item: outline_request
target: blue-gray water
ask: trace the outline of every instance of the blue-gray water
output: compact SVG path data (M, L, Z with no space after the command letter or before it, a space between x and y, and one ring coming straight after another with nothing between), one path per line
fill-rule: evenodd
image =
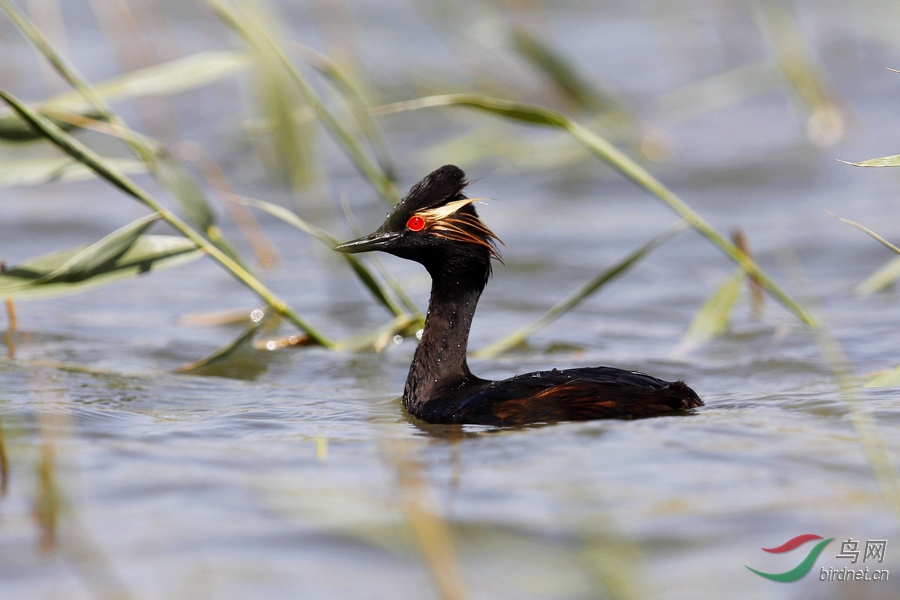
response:
M64 298L19 303L13 355L0 359L0 413L11 472L9 491L0 501L0 598L14 599L134 597L142 599L437 598L429 567L407 521L423 505L449 528L465 586L473 598L895 598L900 535L850 411L813 335L768 297L762 320L752 320L744 292L729 333L684 356L673 352L697 309L734 267L697 233L685 232L515 352L469 362L480 376L498 378L541 368L606 364L686 380L708 404L691 416L630 422L573 423L514 430L421 428L404 419L398 399L416 341L410 337L377 353L336 353L317 348L251 353L234 369L255 379L176 375L171 372L235 338L240 328L181 326L184 314L229 309L253 310L259 301L209 260ZM654 100L696 80L771 57L752 11L716 3L550 4L543 18L555 44L590 78L606 81L654 129L666 130L672 155L647 167L722 232L741 227L762 266L825 322L860 376L900 365L900 305L893 290L861 300L851 289L893 255L875 241L828 216L827 210L868 225L890 240L900 237L896 215L900 169L856 169L838 162L900 153L900 76L884 67L900 68L899 11L891 2L800 2L795 7L806 42L847 114L847 132L837 144L817 149L805 136L803 115L784 87L684 121L668 122ZM460 163L472 179L471 194L491 199L480 214L507 244L475 318L470 347L477 349L529 322L580 284L669 225L675 214L588 156L545 168L534 166L579 152L563 135L448 108L381 118L406 188L440 163ZM357 21L347 40L316 25L322 11L286 6L294 36L327 52L348 42L385 101L475 86L458 62L460 48L474 48L470 60L522 81L531 101L553 100L546 83L508 55L492 54L466 38L443 37L426 21L429 3L346 5ZM106 184L91 182L0 189L0 259L11 265L45 252L93 241L142 214L140 207ZM336 339L379 326L389 318L328 249L279 221L259 216L282 260L264 279L300 313ZM248 117L249 81L241 77L169 99L181 138L199 140L246 194L290 205L289 193L260 163L242 123ZM346 193L364 229L377 227L386 210L322 132L316 142L329 183L301 200L306 215L342 239L353 236L338 207ZM33 513L41 448L52 445L62 503L59 550L41 553ZM95 81L118 72L86 5L66 5L69 43L75 63ZM6 22L0 25L3 87L29 100L44 94L36 56ZM165 6L182 53L229 46L231 39L206 10ZM900 461L898 392L887 388L858 392L886 453ZM795 583L771 583L744 568L780 573L796 566L813 544L782 555L761 552L805 532L833 538L808 576ZM476 128L483 136L537 149L494 160L468 160L478 148L437 145ZM885 563L852 564L836 555L845 540L887 540ZM387 256L383 260L424 308L429 283L422 268ZM821 582L820 568L890 568L889 582ZM482 12L458 10L456 26L491 46ZM0 161L40 154L40 148L0 147ZM137 123L140 111L122 103L125 117Z

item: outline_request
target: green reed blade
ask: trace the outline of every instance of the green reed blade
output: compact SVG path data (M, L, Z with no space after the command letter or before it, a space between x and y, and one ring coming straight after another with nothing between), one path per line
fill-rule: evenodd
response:
M86 180L97 176L94 172L80 163L68 157L56 156L54 157L40 157L16 160L5 160L0 163L0 187L24 185L35 185L53 182L70 182ZM147 172L147 167L143 162L130 159L104 157L104 161L115 166L122 172L128 174L142 174Z
M134 70L115 78L98 83L92 87L105 100L134 98L149 95L163 95L172 94L200 87L229 76L247 68L250 63L247 53L236 51L211 51L199 53L142 69ZM9 108L0 109L0 138L9 141L33 141L44 137L35 131ZM77 92L68 92L40 102L41 108L51 108L96 119L100 114ZM70 130L78 126L50 118L61 128Z
M667 242L680 232L688 227L684 220L679 220L662 233L640 247L610 267L604 270L560 302L551 308L537 320L511 335L506 337L472 353L473 357L482 358L493 357L522 343L530 336L546 326L579 304L604 286L625 273L653 250Z
M210 241L218 248L246 270L249 269L217 224L215 214L205 194L185 168L163 146L149 142L146 147L153 150L151 166L156 179L167 190L190 223L205 233Z
M863 385L863 387L868 388L891 387L900 387L900 366L893 369L880 373L868 380Z
M326 108L313 89L288 58L275 40L263 29L255 26L252 18L243 11L238 11L221 0L205 0L226 24L233 29L252 47L264 47L275 55L290 75L307 104L311 107L325 128L352 161L361 174L367 179L384 199L392 204L399 203L400 196L391 180L364 153L355 139Z
M85 281L95 276L104 274L118 267L124 255L131 250L145 230L161 218L159 214L149 214L117 230L99 241L76 249L53 253L30 261L26 264L2 274L12 285L3 292L15 291L17 280L21 286L30 288L52 283L75 283ZM188 250L196 250L192 243Z
M366 101L356 82L333 61L329 57L301 44L293 44L299 50L302 59L333 83L349 107L360 128L370 145L381 170L392 181L396 181L396 171L386 143L379 127L368 110Z
M225 362L250 346L254 337L265 328L269 328L271 319L275 316L271 310L264 310L259 318L254 315L249 323L241 333L232 341L208 355L187 365L181 367L175 370L176 373L204 374L207 369Z
M891 243L870 229L856 222L837 216L832 213L828 213L838 220L862 231L888 248L896 253L900 254L900 248Z
M0 114L0 140L8 142L32 142L43 139L42 134L31 127L28 123L23 121L13 112L8 109L4 109ZM49 116L48 117L51 121L63 130L68 131L78 128L78 125ZM96 111L88 111L82 115L94 119L101 117Z
M893 258L856 286L853 291L857 295L861 297L866 297L878 292L886 289L895 283L900 276L900 255Z
M900 155L894 155L890 156L882 157L859 162L839 161L852 166L863 167L900 167Z
M590 82L582 76L570 61L544 41L526 30L513 24L511 28L511 46L514 51L524 58L549 79L561 93L580 109L591 112L613 111L628 120L633 120L632 115L610 94L601 92Z
M804 324L811 326L815 324L815 319L804 311L802 307L780 288L756 263L753 259L741 251L714 228L699 214L637 163L606 140L563 114L551 109L468 94L452 94L448 95L433 96L387 105L373 110L374 114L382 114L440 106L463 106L532 124L551 126L565 130L591 153L615 169L621 174L662 201L678 214L692 227L718 247L728 257L757 279L770 294L798 317Z
M92 85L97 94L107 100L131 99L151 95L170 95L191 90L208 85L249 69L252 64L251 58L245 51L227 50L200 52L148 67L130 71L118 76ZM78 92L69 92L47 100L46 104L64 108L84 106L84 101Z
M896 257L883 266L853 289L857 295L863 296L867 296L884 289L893 283L900 275L900 257ZM828 213L836 219L842 222L862 231L888 248L896 253L900 254L900 248L899 248L868 228L856 222L838 216L832 213Z
M813 144L823 147L832 146L842 138L847 128L847 117L843 102L821 68L817 66L799 25L788 5L772 0L753 3L759 25L774 56L777 67L800 109L806 113L806 136Z
M90 268L74 269L81 263L85 253L90 248L80 247L40 256L0 273L0 298L33 298L57 296L80 292L121 279L186 264L201 257L203 253L189 240L181 236L141 235L134 240L123 254L114 260L94 265Z
M105 163L100 156L32 109L4 91L0 90L0 97L30 124L44 133L48 139L69 155L86 165L112 184L158 213L161 217L225 268L238 280L253 291L275 310L290 320L297 326L308 333L315 342L331 349L335 347L334 343L306 322L285 303L249 272L198 233L177 216L163 207L151 196L113 166Z
M686 332L673 352L674 356L682 356L704 345L714 338L726 333L730 323L731 315L742 290L745 277L743 269L737 268L713 293L704 303L696 313Z
M282 179L296 191L306 188L314 182L316 171L316 139L317 132L314 114L298 91L273 47L281 42L270 44L254 44L249 46L254 62L253 75L255 96L267 123L263 131L271 147L268 163L277 165ZM266 2L254 1L251 7L241 9L242 23L249 31L266 32L275 40L285 39L278 20L270 11Z
M197 228L203 231L207 230L215 224L215 217L211 207L203 193L192 179L171 154L163 148L158 148L154 158L153 169L159 181L173 196L189 221Z
M268 202L247 198L240 198L241 202L264 211L312 236L321 241L331 249L341 242L320 228L307 222L291 211L283 207ZM406 312L397 304L392 295L387 292L368 269L358 258L351 254L340 253L341 257L345 260L363 284L372 294L374 298L396 316L405 316Z
M356 352L370 350L380 351L388 345L395 335L406 333L411 333L411 330L421 328L424 324L424 319L419 315L401 314L383 326L372 331L350 337L339 342L337 346L339 350Z
M315 145L316 129L310 110L305 110L295 92L283 76L281 66L274 57L259 53L254 74L256 97L268 124L264 131L269 145L268 163L274 163L283 182L296 191L307 188L314 182L316 169L314 165L316 158Z
M90 276L90 274L101 270L115 262L125 254L145 231L161 217L157 214L150 214L135 221L117 230L99 241L89 245L36 282L55 281L80 280Z

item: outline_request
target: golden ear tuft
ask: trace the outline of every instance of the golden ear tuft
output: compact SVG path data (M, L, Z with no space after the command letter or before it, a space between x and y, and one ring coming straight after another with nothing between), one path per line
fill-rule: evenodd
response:
M450 202L444 205L439 207L418 212L417 214L423 218L429 223L434 223L443 220L457 212L463 207L483 199L479 198L466 198L459 200Z
M460 209L474 202L481 200L481 198L467 198L447 203L440 207L419 212L417 215L425 219L428 231L434 235L447 239L482 246L488 249L492 257L502 262L500 254L497 248L497 242L504 244L478 217L468 213L458 213Z

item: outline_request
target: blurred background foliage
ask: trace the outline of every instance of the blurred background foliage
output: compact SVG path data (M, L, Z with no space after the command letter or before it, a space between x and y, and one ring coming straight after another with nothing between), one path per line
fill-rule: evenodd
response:
M663 171L678 153L671 127L764 94L779 93L789 99L809 148L828 148L842 139L854 116L826 77L790 5L773 1L653 8L649 23L660 29L660 43L678 49L677 37L698 34L691 22L702 13L707 27L725 42L732 29L757 38L758 57L728 56L725 69L703 73L652 98L629 98L601 79L581 55L561 49L545 11L571 9L565 2L545 5L530 1L449 3L435 0L415 3L415 18L429 25L456 67L401 70L404 80L382 77L373 57L361 49L360 9L351 3L273 4L260 0L237 2L214 0L182 6L148 0L90 1L82 9L63 7L54 0L33 0L22 7L2 0L9 21L35 46L42 81L26 78L25 93L42 86L44 97L31 104L39 123L25 115L16 97L0 116L0 139L6 140L0 185L31 185L100 175L144 203L302 331L304 341L335 348L377 347L387 335L411 333L421 326L422 316L400 284L376 264L376 274L354 258L348 264L395 319L387 328L342 343L330 338L268 289L217 223L228 217L263 270L272 266L278 254L247 206L262 208L330 244L340 236L323 232L323 207L347 161L388 204L399 201L397 161L381 131L380 115L426 107L465 106L501 119L473 118L460 134L422 142L416 156L400 157L406 173L421 173L442 162L558 172L563 179L597 175L591 153L665 203L736 262L758 290L766 290L808 325L815 321L755 264L751 256L729 241L645 169ZM217 162L216 151L194 140L171 96L237 76L244 91L229 87L245 107L227 117L255 148L255 157L281 184L293 216L262 200L244 198ZM66 56L70 46L65 11L86 9L106 40L109 54L123 74L91 83ZM741 278L730 278L699 310L679 349L686 352L726 330ZM39 285L45 293L81 290L75 285L47 287L63 260L76 260L82 283L95 284L99 276L72 253L40 258L46 271L17 280L22 267L9 273L0 295L12 299ZM639 261L626 256L535 322L483 350L484 356L510 348ZM299 8L317 21L320 52L284 29ZM179 48L175 27L185 23L201 28L213 43L191 52ZM171 202L171 210L127 179L149 172ZM569 134L532 136L514 122L557 128ZM110 105L129 100L137 126L133 130ZM166 254L144 256L144 271L166 265ZM8 94L24 76L12 70L3 81ZM892 280L896 264L875 274L882 285ZM402 46L379 48L387 61ZM55 144L73 159L62 158L41 139ZM344 154L343 162L324 157L336 149ZM83 155L92 145L103 150L91 159ZM624 9L611 2L607 8L612 16ZM403 26L398 23L394 34L403 39ZM72 149L83 137L87 146Z
M551 183L541 194L545 216L566 201L552 192L626 178L675 213L671 227L636 235L643 241L608 264L591 264L592 275L542 309L540 317L476 350L484 358L527 347L529 337L598 292L689 227L703 235L692 242L733 261L730 273L704 291L672 355L679 360L728 333L736 307L746 298L754 319L768 319L766 293L793 314L792 321L812 328L829 373L840 382L848 413L888 506L898 508L897 477L883 440L859 401L858 381L841 349L809 310L815 289L795 299L756 264L745 231L721 232L661 182L691 166L706 180L743 176L733 162L783 163L790 176L800 163L826 156L863 126L850 101L840 95L827 66L892 61L900 51L900 4L892 2L689 1L484 0L480 1L417 0L388 2L223 0L0 0L6 19L0 22L0 88L7 106L0 113L0 195L16 203L22 190L101 179L138 203L131 215L88 243L59 249L52 238L70 226L64 213L47 236L46 254L24 257L0 268L0 292L8 316L4 342L10 359L29 338L17 328L16 303L70 293L208 257L254 294L259 306L223 311L216 293L197 287L206 310L184 317L194 325L240 325L238 335L225 345L177 372L252 380L267 368L254 353L309 346L348 351L381 350L421 329L424 314L411 285L371 257L335 256L329 248L360 231L356 221L377 222L410 184L439 164L456 163L471 173L543 173ZM644 598L635 543L615 533L593 509L575 510L566 554L557 540L492 524L451 523L435 509L437 495L414 443L385 436L377 441L394 477L400 508L360 487L334 485L340 493L298 490L294 479L276 480L261 495L290 517L317 515L317 523L392 552L422 557L441 598L468 598L455 543L534 547L578 566L593 597ZM41 549L62 549L97 597L126 598L130 595L67 502L56 448L74 428L67 413L48 411L38 416L32 500ZM276 221L293 227L317 245L312 256L328 269L350 269L368 294L382 321L343 329L315 310L301 314L269 286L279 265L301 280L310 265L283 264L296 240L270 234ZM601 19L649 30L657 54L667 59L649 65L631 53L627 39L612 42L622 52L599 56L591 25ZM729 123L732 108L752 106L761 99L778 98L779 135L754 146L756 123ZM900 275L900 257L871 273L859 272L859 296L885 291ZM124 376L79 364L52 364L53 369L102 377L105 384L128 389ZM705 137L684 134L714 124L744 137L727 150ZM3 434L26 428L0 424L0 497L7 491L10 469ZM866 377L870 386L898 385L900 369ZM326 437L304 434L321 462L329 456ZM875 167L898 166L897 155L852 163ZM575 33L558 25L559 15L586 22ZM875 225L855 224L895 251ZM574 584L558 573L548 589L570 589ZM681 497L658 510L678 514ZM784 335L779 313L771 339ZM456 431L447 443L452 448L464 437ZM334 299L347 292L322 286ZM73 193L72 204L93 202Z

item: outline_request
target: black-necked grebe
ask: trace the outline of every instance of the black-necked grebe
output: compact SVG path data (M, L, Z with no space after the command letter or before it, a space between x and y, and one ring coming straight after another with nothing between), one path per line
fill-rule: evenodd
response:
M413 358L403 394L403 403L411 415L430 423L484 424L502 426L549 422L603 419L633 419L675 414L704 404L694 391L681 381L667 382L645 374L606 367L540 371L494 382L476 377L469 370L466 358L467 342L476 305L491 273L491 257L499 258L496 236L479 218L471 200L462 193L467 184L463 170L449 164L436 170L410 189L406 197L393 210L379 229L370 235L338 246L334 250L351 253L379 250L423 264L432 278L431 298L422 336Z

